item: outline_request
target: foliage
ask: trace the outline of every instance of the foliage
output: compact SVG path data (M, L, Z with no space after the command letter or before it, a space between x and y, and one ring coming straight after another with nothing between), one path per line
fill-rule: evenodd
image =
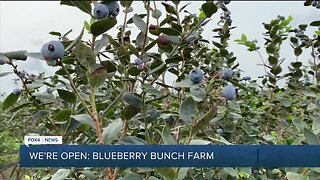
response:
M265 29L264 37L265 41L263 48L268 56L263 57L257 41L252 41L244 34L235 42L246 47L249 52L258 52L266 72L261 77L263 83L247 78L243 79L235 54L229 50L231 30L237 27L232 26L231 13L223 1L204 1L199 13L189 13L186 9L189 4L181 6L179 1L161 2L167 12L162 12L150 1L139 2L146 10L146 14L132 14L132 1L120 1L121 9L125 15L123 19L111 16L95 20L91 12L94 3L90 1L61 1L61 5L77 8L91 16L90 20L84 22L84 27L76 39L71 40L67 37L69 33L49 32L54 36L59 36L65 48L64 57L56 61L57 70L53 76L48 76L44 73L37 76L20 71L14 61L19 60L25 61L29 57L45 60L40 53L30 53L23 51L0 53L1 60L11 67L24 86L21 94L10 93L1 105L0 140L5 137L6 143L0 147L4 152L17 148L17 142L22 140L11 137L22 137L30 132L42 135L62 135L64 142L71 144L192 144L286 144L290 145L311 144L319 144L320 127L319 74L320 32L316 30L311 37L304 33L309 26L320 26L320 20L294 27L290 25L293 18L280 16L263 25ZM21 177L30 178L58 178L99 179L107 176L111 179L202 179L282 179L308 179L320 177L320 169L304 168L213 168L150 168L106 169L107 175L103 170L94 168L78 169L60 169L55 171L19 172ZM282 64L286 59L279 54L284 42L290 42L296 59L292 61L286 73ZM221 13L220 21L213 30L213 39L201 35L212 16ZM237 88L237 99L229 101L222 97L223 87L229 83ZM188 77L190 70L198 68L205 73L205 78L200 82L192 82ZM304 63L299 57L308 49L312 51L310 64ZM222 72L229 67L234 73L230 79L223 79ZM109 34L109 30L115 27L118 21L122 24L117 35ZM165 78L169 73L177 77L174 84L167 83ZM83 33L90 33L92 40L84 40ZM283 87L279 85L279 80L284 80L288 83ZM156 24L149 23L151 18L156 19ZM2 78L12 72L0 73ZM138 31L137 37L132 36L132 31ZM135 27L130 30L127 25ZM310 5L308 0L305 5Z

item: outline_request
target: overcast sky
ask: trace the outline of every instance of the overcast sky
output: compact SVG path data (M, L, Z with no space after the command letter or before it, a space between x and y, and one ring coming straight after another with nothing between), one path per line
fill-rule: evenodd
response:
M4 52L18 50L26 50L30 52L39 52L44 43L55 38L54 36L47 34L51 31L57 31L64 33L73 28L70 38L75 38L79 33L85 20L89 21L91 17L76 8L62 5L59 5L59 1L0 1L0 52ZM253 52L246 51L246 48L236 44L233 40L239 38L242 33L246 34L250 40L257 39L259 44L262 48L264 43L262 34L264 30L262 22L268 22L279 15L286 16L290 15L294 17L292 25L294 27L300 24L309 23L314 20L319 20L320 10L310 7L303 7L303 1L295 1L291 2L287 1L239 1L241 2L232 1L228 6L232 13L233 25L238 27L232 31L232 35L230 43L230 50L234 51L240 64L240 68L244 71L244 76L249 75L255 78L259 75L263 75L263 67L257 65L260 61L258 54ZM35 59L29 58L26 62L17 62L19 70L25 70L28 72L37 74L43 72L51 75L56 69L47 66L44 62ZM12 79L16 77L13 75L0 78L0 94L4 92L10 92L21 84L15 85ZM212 18L213 20L206 27L203 36L210 40L214 34L211 30L216 27L216 23L220 16L217 12ZM288 44L280 54L287 59L283 65L288 65L294 58L292 49ZM197 1L182 1L181 6L189 2L193 3L186 8L190 12L199 12L199 9L203 2ZM132 17L136 13L145 13L142 2L134 1L133 6L134 12L130 13L128 17ZM5 72L13 70L8 65L0 66L0 72ZM303 53L303 60L307 62L310 58L310 52ZM117 17L118 25L123 22L123 12ZM118 31L115 27L109 33L114 36ZM157 8L163 9L160 1L157 1ZM307 34L311 34L314 29L309 27ZM89 35L84 35L85 40L89 40Z

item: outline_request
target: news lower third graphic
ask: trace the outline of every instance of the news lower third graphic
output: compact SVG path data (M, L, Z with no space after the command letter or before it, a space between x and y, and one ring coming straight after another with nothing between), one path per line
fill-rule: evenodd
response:
M20 145L20 166L23 167L112 167L320 167L320 145L62 145L62 137L56 136L34 136L25 138L25 145Z

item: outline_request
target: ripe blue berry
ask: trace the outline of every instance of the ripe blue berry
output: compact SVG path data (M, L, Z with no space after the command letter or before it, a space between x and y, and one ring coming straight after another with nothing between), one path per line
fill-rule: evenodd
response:
M13 90L13 94L18 95L22 92L22 90L17 88Z
M235 87L231 84L229 84L224 87L222 92L222 96L228 100L235 100L236 98L236 91Z
M143 64L143 61L142 60L138 58L139 59L135 59L133 65L139 65Z
M93 10L94 18L98 19L102 19L108 16L109 16L109 10L107 6L103 4L98 4L96 5L95 5Z
M196 69L191 70L189 74L189 76L190 80L194 83L198 83L202 81L204 79L204 75L203 71L199 70L201 69L194 68Z
M318 1L318 4L316 6L317 9L320 9L320 3Z
M232 1L230 0L224 0L224 4L226 5L230 3Z
M64 55L64 50L65 52L64 45L59 41L54 41L54 40L47 43L45 43L42 47L41 52L45 60L52 60L61 59Z
M228 68L226 69L224 69L223 74L223 78L227 80L227 79L231 79L234 73L232 69Z
M115 17L119 14L120 10L120 6L119 5L116 1L111 1L113 2L108 3L107 6L109 10L109 14Z
M317 6L318 2L315 0L312 2L312 6L315 7Z
M0 59L0 65L2 65L6 64L6 61L2 59Z
M220 128L216 130L217 134L223 134L224 132L224 130Z
M244 79L243 80L247 81L251 80L251 77L250 76L246 76L242 78Z

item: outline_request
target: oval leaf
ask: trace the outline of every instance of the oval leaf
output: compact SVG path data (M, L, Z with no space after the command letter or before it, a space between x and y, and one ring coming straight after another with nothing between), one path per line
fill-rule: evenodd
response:
M141 98L140 98L137 96L131 93L125 93L122 97L122 99L130 105L139 109L141 109L145 106L144 105L142 101Z
M315 134L306 128L304 128L303 133L308 144L313 145L320 144L319 139Z
M141 32L145 33L146 31L146 24L141 17L136 14L135 14L132 19L134 24L141 30Z
M193 122L194 117L196 113L196 104L194 100L193 101L192 97L190 97L186 99L181 105L179 109L179 115L181 119L184 123L189 124Z
M91 33L95 36L98 36L104 33L113 27L117 24L117 20L114 18L105 18L100 20L99 20L93 23L90 28L91 29Z
M60 180L65 179L69 176L70 172L70 170L66 169L60 169L52 176L51 180Z
M177 144L173 137L172 136L168 127L166 125L163 129L162 134L163 141L165 145L175 145Z
M77 99L77 96L73 93L69 91L61 89L59 89L57 90L60 97L62 99L67 102L71 103L75 104L73 103L76 103Z
M79 122L83 124L86 124L90 126L95 129L96 128L95 123L91 117L87 114L81 114L77 115L72 115L71 117Z
M103 128L103 134L102 132L103 139L105 144L109 144L116 139L118 135L121 131L124 123L123 122L121 119L118 119L114 121L105 128Z
M16 94L12 93L10 94L9 94L3 102L2 107L3 111L4 110L10 107L16 103L20 96L20 94Z

